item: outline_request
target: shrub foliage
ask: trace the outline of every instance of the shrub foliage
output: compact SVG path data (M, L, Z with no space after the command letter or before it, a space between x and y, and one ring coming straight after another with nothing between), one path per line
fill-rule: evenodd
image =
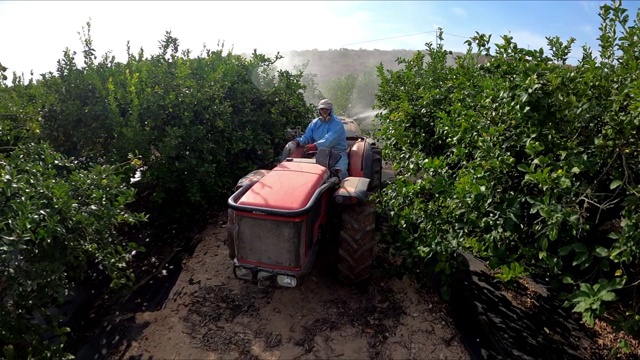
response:
M84 169L79 167L76 162L56 152L47 144L37 140L37 114L33 95L39 95L39 88L32 83L23 84L18 81L12 90L0 84L0 296L3 305L0 309L0 345L4 358L51 357L63 357L62 348L68 329L61 325L62 318L57 310L68 298L75 285L85 280L89 274L109 276L114 287L130 282L131 275L126 266L132 252L139 247L120 238L116 231L119 224L132 224L144 219L142 215L127 210L125 205L134 199L134 191L123 182L120 174L123 166L97 165Z
M107 54L97 63L90 36L90 22L83 43L84 67L79 67L73 53L67 50L58 64L57 75L43 80L47 102L42 117L44 137L59 151L66 155L98 162L120 163L133 154L144 171L141 181L136 187L152 192L151 201L145 208L151 219L157 218L158 222L175 224L195 216L216 202L223 201L237 179L259 166L269 166L283 148L287 128L297 126L306 127L313 110L305 101L301 72L276 71L274 64L280 57L270 58L255 52L250 59L224 51L223 46L214 51L205 48L199 56L193 58L189 50L179 51L179 40L167 32L159 44L159 53L146 58L142 49L135 55L129 52L127 63L119 63Z
M468 41L468 52L457 60L455 67L446 66L446 52L441 45L427 45L431 60L426 62L422 53L398 61L405 66L396 72L377 67L381 82L376 105L388 111L380 116L385 158L390 159L398 169L398 180L386 189L382 202L396 236L394 249L410 267L427 260L446 276L456 267L455 253L464 250L485 258L503 280L510 281L532 272L541 273L565 294L567 303L589 323L606 310L608 305L625 306L640 277L640 201L639 85L640 13L632 20L618 1L602 6L598 57L586 45L576 66L566 65L574 40L562 41L557 37L548 37L548 55L541 49L528 50L518 46L508 34L492 49L490 36L478 33ZM630 309L629 319L635 319L635 309ZM479 57L489 57L485 64Z
M0 65L0 293L4 305L0 311L0 345L6 358L64 357L64 343L69 331L55 315L76 286L92 282L86 274L98 272L112 280L112 286L129 284L134 275L129 267L132 254L141 247L118 236L123 225L147 220L157 234L173 234L172 239L182 238L176 231L189 230L211 210L221 210L237 180L256 167L269 167L278 157L291 127L305 127L313 114L313 107L304 101L303 72L277 71L274 65L280 56L272 58L256 53L247 58L224 51L223 46L214 51L206 48L195 58L188 49L180 51L178 39L167 32L159 44L159 53L146 57L142 48L135 54L130 53L123 64L108 53L97 59L88 22L81 35L83 64L78 64L75 52L66 49L54 73L45 74L41 80L25 82L22 77L16 77L10 87L6 82L6 68Z

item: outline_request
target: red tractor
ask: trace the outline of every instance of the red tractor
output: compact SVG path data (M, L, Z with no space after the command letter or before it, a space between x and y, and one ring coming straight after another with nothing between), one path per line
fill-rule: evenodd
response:
M331 226L339 227L338 264L339 277L347 283L356 283L369 278L376 249L375 228L375 206L369 195L381 188L382 165L381 150L369 139L363 136L358 126L353 120L340 117L347 133L347 144L349 160L348 176L341 181L330 170L341 156L326 149L320 149L314 154L305 154L302 146L296 149L271 170L255 170L238 181L235 192L228 200L227 244L236 278L257 282L259 286L274 285L293 287L299 285L306 274L310 271L317 253L322 233L329 232Z

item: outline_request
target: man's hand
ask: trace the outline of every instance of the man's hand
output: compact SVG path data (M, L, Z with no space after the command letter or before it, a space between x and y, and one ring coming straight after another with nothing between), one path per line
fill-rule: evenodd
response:
M316 144L314 143L312 144L306 145L304 149L305 152L317 151L318 149Z

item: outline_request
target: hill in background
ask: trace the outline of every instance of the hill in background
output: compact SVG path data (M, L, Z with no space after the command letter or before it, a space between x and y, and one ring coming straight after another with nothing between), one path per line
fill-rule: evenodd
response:
M399 59L410 59L419 51L425 54L425 60L429 60L428 50L410 50L404 49L388 50L344 49L319 50L315 49L308 50L279 52L282 58L276 62L275 66L283 70L293 71L297 69L303 70L305 74L303 81L308 87L304 97L310 103L315 104L322 98L329 98L333 101L337 114L355 119L361 125L365 122L370 122L377 111L373 109L379 83L376 68L381 63L386 70L397 70L402 67L398 63ZM459 52L452 52L447 58L447 65L455 66L456 58L464 54ZM268 56L274 57L276 53L264 53Z
M310 50L282 52L283 59L279 60L276 64L281 68L287 70L293 70L295 66L303 66L308 62L305 72L317 75L316 80L321 89L327 81L353 74L357 75L375 71L375 67L379 64L382 63L386 69L395 70L401 68L397 63L398 58L410 59L418 50L367 50L363 49L357 50L347 49L325 50L315 50ZM455 65L455 56L463 54L461 53L454 53L448 56L448 65ZM421 51L426 54L426 50Z

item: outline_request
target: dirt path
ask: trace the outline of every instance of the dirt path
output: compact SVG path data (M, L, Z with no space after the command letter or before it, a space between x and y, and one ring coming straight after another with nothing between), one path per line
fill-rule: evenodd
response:
M450 319L444 312L444 305L436 295L419 288L408 280L399 280L376 274L367 290L347 287L336 280L332 273L331 259L321 252L312 272L301 286L293 289L279 288L261 288L233 277L223 241L225 230L219 222L206 230L193 256L184 261L184 267L163 306L157 311L135 313L135 324L126 329L126 342L108 356L114 359L214 359L226 358L259 359L329 358L346 359L469 359L468 355Z

